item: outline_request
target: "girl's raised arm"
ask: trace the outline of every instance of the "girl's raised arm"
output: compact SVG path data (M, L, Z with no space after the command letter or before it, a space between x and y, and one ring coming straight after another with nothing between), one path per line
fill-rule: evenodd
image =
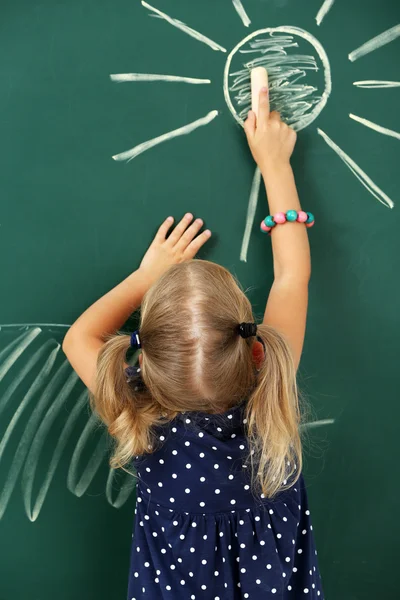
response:
M264 322L283 334L292 349L295 365L299 364L304 341L308 300L308 287L311 271L310 251L307 230L304 224L296 222L287 222L283 225L278 225L272 228L271 233L274 263L274 281L267 302L264 318ZM264 88L260 91L258 118L251 110L245 124L245 131L252 154L262 174L266 188L270 215L274 215L292 210L300 211L301 207L290 162L290 158L296 141L296 132L280 120L280 115L276 112L270 113L268 89Z

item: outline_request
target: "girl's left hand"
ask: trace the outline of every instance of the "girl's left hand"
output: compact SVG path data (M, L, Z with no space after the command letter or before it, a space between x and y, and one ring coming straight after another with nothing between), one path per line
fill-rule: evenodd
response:
M193 221L193 215L188 212L167 238L167 235L174 221L173 217L168 217L160 227L152 243L146 253L140 265L140 271L145 273L153 282L161 276L170 266L193 259L202 246L206 243L211 236L211 230L206 230L197 236L204 223L200 218Z

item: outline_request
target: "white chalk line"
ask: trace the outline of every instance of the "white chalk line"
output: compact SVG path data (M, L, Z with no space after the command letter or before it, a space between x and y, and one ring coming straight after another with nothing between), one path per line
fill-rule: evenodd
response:
M331 140L327 134L320 129L317 129L318 134L323 138L327 145L331 147L367 190L381 203L387 207L392 208L394 207L394 203L371 179L344 151Z
M64 361L43 391L30 417L23 434L20 440L9 471L6 482L0 494L0 518L3 516L26 457L30 449L31 442L35 435L42 417L42 414L49 402L51 402L58 385L62 382L70 369L69 361ZM79 380L74 371L68 379L67 383L74 379L74 384Z
M99 429L99 421L96 415L92 413L83 430L76 445L71 461L67 478L67 487L75 496L80 497L84 494L102 463L107 450L106 437L106 430L102 429L102 434L81 475L78 481L78 468L81 455L83 450L91 435L93 430Z
M72 371L67 380L54 400L50 405L41 420L40 424L35 433L25 464L21 480L23 493L23 499L26 513L28 517L32 522L36 520L43 504L50 484L59 460L61 456L60 443L62 448L66 441L60 437L51 461L43 483L40 488L35 506L32 511L32 491L37 467L40 459L40 455L45 442L55 420L65 405L68 398L78 380L76 374ZM80 410L82 401L81 396L77 403ZM56 454L56 461L53 460ZM76 413L78 411L75 404Z
M244 26L248 28L251 23L251 21L247 14L241 1L242 0L231 0L233 1L233 5L235 9L242 21Z
M361 81L357 81L353 82L353 85L361 88L372 89L381 88L385 88L400 87L400 82L396 81L380 80L365 80Z
M131 494L136 486L136 477L130 474L126 474L122 485L115 500L113 500L112 496L113 486L113 482L115 478L115 469L110 468L109 473L107 480L106 487L106 498L110 505L117 509L122 507L128 499Z
M352 62L353 62L363 56L391 42L400 36L400 24L398 24L393 27L378 35L365 43L353 51L349 53L348 58Z
M256 66L265 66L269 74L273 72L277 82L270 89L271 100L274 94L285 96L284 107L276 106L277 110L290 108L292 115L289 123L297 132L312 123L323 109L326 104L332 89L331 73L329 60L320 42L305 30L290 26L279 26L281 27L261 29L250 34L238 43L228 55L224 71L223 90L226 103L235 120L243 127L244 116L251 107L251 95L249 71ZM289 56L285 48L298 46L291 36L299 36L311 44L317 53L323 66L325 87L323 93L316 98L311 95L317 90L311 86L297 83L298 79L304 77L309 69L317 71L318 67L313 56ZM238 51L242 53L262 53L260 57L245 63L242 70L231 74L235 79L231 87L229 82L231 61ZM240 115L237 113L230 96L231 91L237 92L236 98L241 107ZM241 50L242 46L254 39L250 50ZM269 34L271 39L257 39L264 34ZM301 59L301 67L297 65Z
M260 187L261 181L261 172L257 166L254 173L249 199L244 233L242 243L240 255L240 260L247 263L248 248L252 231L257 206Z
M18 359L25 350L41 332L40 327L36 327L25 334L21 335L18 339L19 343L15 349L8 357L3 363L0 368L0 381L2 380ZM14 341L9 345L15 346ZM8 345L3 352L7 351Z
M169 82L180 82L197 85L202 84L210 84L212 80L208 79L204 79L181 76L166 75L160 74L129 73L123 73L119 74L110 74L110 79L115 82L119 83L126 82L154 82L158 81Z
M400 140L400 133L390 129L381 126L369 120L362 118L351 113L349 113L349 117L354 120L367 127L376 131L377 132Z
M204 117L201 118L177 129L171 131L140 144L131 149L115 155L112 158L117 161L130 161L139 155L155 146L179 136L186 135L200 127L206 125L212 121L218 114L218 110L213 110Z
M319 420L311 422L306 423L302 425L302 428L307 429L317 428L320 427L334 424L335 423L335 419L322 419L324 420Z
M152 6L143 0L140 2L144 7L153 12L162 18L175 27L179 29L195 39L207 45L216 51L226 52L226 49L206 36L193 29L182 22L169 16L158 9Z
M331 8L334 3L335 0L325 0L321 6L316 16L316 24L319 26L322 22L324 18Z

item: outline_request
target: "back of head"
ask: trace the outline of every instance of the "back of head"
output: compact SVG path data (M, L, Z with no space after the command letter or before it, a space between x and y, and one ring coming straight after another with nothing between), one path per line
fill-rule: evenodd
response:
M247 426L255 477L254 484L260 485L265 495L271 496L299 475L301 464L301 449L298 428L299 417L295 371L289 349L280 335L268 326L259 326L257 333L263 342L265 358L258 374L252 355L253 339L244 339L238 334L239 323L253 321L251 305L231 274L221 266L205 261L195 260L174 266L166 272L146 294L141 307L140 337L142 349L142 365L141 376L145 386L127 383L124 369L125 356L129 345L129 336L117 335L108 340L99 355L96 389L92 399L94 407L118 443L111 464L115 467L124 465L135 455L140 455L154 448L155 441L154 430L156 426L174 418L178 413L187 411L223 412L247 397Z

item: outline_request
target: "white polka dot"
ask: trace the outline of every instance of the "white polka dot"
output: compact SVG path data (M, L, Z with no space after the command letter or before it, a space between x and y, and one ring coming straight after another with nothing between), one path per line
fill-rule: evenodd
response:
M218 464L214 464L214 469L218 469L219 467L219 465Z
M244 596L244 598L249 598L249 594L247 593L245 593Z
M157 537L157 533L155 532L152 533L153 537Z
M271 569L272 568L271 564L267 564L266 567L267 569Z
M247 483L244 487L245 490L249 490L250 488L250 487Z
M302 549L298 549L298 554L302 554L303 550Z
M192 522L192 525L190 526L194 527L192 528L197 527L197 523L196 522Z
M274 512L271 508L269 511L270 516L271 515L275 513Z
M261 546L265 545L265 541L263 540L261 540L260 543L260 545L263 545Z
M186 423L190 423L191 421L188 417L186 420Z
M234 479L234 475L230 474L228 477L229 481L230 480Z
M308 532L307 531L305 528L302 532L303 536L304 535Z
M173 427L172 430L172 432L176 433L177 432L177 428L175 427Z
M245 573L246 571L247 570L243 567L240 569L241 573Z
M233 505L236 504L236 500L233 499L229 502Z
M199 437L203 437L204 435L204 433L203 432L199 432L198 435Z
M176 568L174 564L172 564L171 566L170 564L170 569L173 570Z
M239 520L239 524L242 525L244 525L244 521L243 520Z
M241 543L240 546L241 548L245 548L247 546L243 543Z
M217 431L222 432L222 429L219 427L217 427Z
M292 590L292 586L290 585L289 584L287 589L290 591Z
M205 456L206 455L202 452L199 454L200 458L204 458Z
M214 573L215 576L218 576L219 574L218 570L217 572L216 570Z
M308 588L304 588L304 592L306 595L309 591L309 589Z
M259 585L261 582L260 578L259 580L258 578L256 581L256 585L257 583Z
M149 520L150 519L149 515L146 515L144 516L145 520Z
M294 573L296 573L298 569L296 568L298 567L294 567L293 570Z
M180 534L180 539L183 540L185 539L185 535L184 534Z
M231 456L227 456L227 459L232 460L232 457Z
M185 491L185 493L189 494L190 493L190 489L188 488L186 488Z
M290 557L286 557L285 560L286 562L290 562Z
M172 450L172 454L175 455L177 455L178 451L177 453L177 450Z
M206 590L207 588L207 587L204 583L201 587L201 589Z
M203 501L198 504L202 507L206 506L205 505L205 501L204 503Z
M161 551L161 553L165 554L166 553L166 549L162 548Z
M172 474L172 478L176 479L177 478L177 474L173 473L175 474Z
M217 449L217 447L213 446L212 445L212 448L215 452Z
M246 424L247 423L247 419L245 419L247 418L243 419L243 424Z
M207 535L205 535L207 534L203 535L203 539L206 540L207 539Z
M189 441L185 441L185 446L190 446L190 442Z
M207 564L207 560L205 559L204 559L201 561L203 565L206 565Z
M284 571L282 574L282 577L286 578L284 577L286 577L286 573Z
M222 532L220 532L219 535L221 537L223 537L224 533Z
M139 573L137 572L135 572L134 575L136 578L139 577Z
M260 521L260 516L255 516L255 521Z
M200 476L200 481L203 482L207 479L203 476L201 478Z
M166 588L166 590L170 591L171 590L171 586L169 585L167 585Z
M185 580L182 579L180 582L181 585L185 585Z
M320 596L320 591L317 591L317 595Z
M253 560L257 560L257 556L255 555L253 555L252 558Z
M151 472L151 469L148 467L146 467L146 471L149 472Z
M159 578L155 577L157 578L154 579L155 583L159 583Z
M306 510L305 513L308 517L310 515L310 511L308 510Z
M283 517L283 521L287 522L287 517Z
M145 562L144 565L146 568L150 567L150 563L149 562Z
M178 525L178 521L174 520L176 521L173 521L173 525L176 526Z
M216 494L219 494L220 492L219 488L218 490L217 488L215 491Z
M275 589L277 588L272 588L271 591L272 594L275 594L277 590Z
M191 468L191 464L189 463L187 463L186 466L187 469L190 469Z
M236 435L234 432L231 436L231 438L235 438L236 436Z
M189 576L192 577L194 576L193 572L189 572Z
M158 486L160 487L164 487L163 486L162 482L158 482Z
M278 533L277 536L278 539L282 538L282 534Z
M177 560L180 564L181 563L183 562L182 558L178 557L180 558L177 558Z

